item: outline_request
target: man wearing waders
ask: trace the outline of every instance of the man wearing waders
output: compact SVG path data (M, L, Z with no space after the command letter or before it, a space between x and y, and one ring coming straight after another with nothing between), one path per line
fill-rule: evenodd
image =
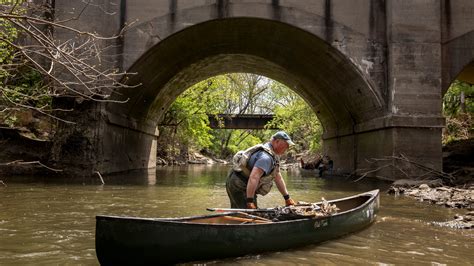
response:
M231 208L250 209L257 209L257 194L266 195L270 190L274 181L285 201L286 206L293 205L296 203L290 197L287 190L286 185L281 175L279 164L280 157L288 150L289 146L294 144L288 134L280 130L272 136L270 142L263 144L259 144L242 151L237 152L233 159L233 169L229 175L226 184L227 193L231 204Z

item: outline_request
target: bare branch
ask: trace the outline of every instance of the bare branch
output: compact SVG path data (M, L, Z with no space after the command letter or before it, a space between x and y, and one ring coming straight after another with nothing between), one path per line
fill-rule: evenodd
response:
M407 169L412 168L416 168L424 172L415 177L419 180L422 179L427 179L435 177L440 178L444 182L448 183L452 183L454 179L452 175L444 172L433 169L422 164L409 159L405 155L401 154L398 156L389 156L382 158L372 158L365 160L369 163L379 164L381 162L389 162L385 164L374 169L357 169L350 175L359 177L353 182L360 181L368 175L368 174L373 173L385 168L391 167L395 169L404 174L406 178L410 178L410 175L406 173L406 171L402 169L400 163L408 164Z
M0 17L6 26L16 30L1 32L0 37L0 47L8 49L7 56L0 68L2 74L0 82L2 90L9 91L9 95L4 93L0 94L0 113L16 109L28 109L36 111L64 122L66 121L50 114L61 109L54 109L50 106L42 105L37 106L36 102L44 97L54 97L59 96L76 97L98 102L126 103L129 99L119 100L110 100L111 94L120 95L117 89L133 89L142 84L132 85L126 84L123 77L134 74L119 71L116 67L108 67L115 65L114 61L104 59L104 52L110 53L110 49L116 47L106 43L121 37L130 24L119 30L118 34L106 37L65 24L70 21L79 19L88 7L98 8L107 13L102 6L93 4L92 0L83 0L84 5L74 17L62 20L54 20L37 14L51 14L50 7L28 2L16 1L6 4L0 4ZM42 76L41 87L28 89L31 94L23 93L17 83L21 80L25 69L39 72ZM52 35L56 28L70 33L74 36L67 40L60 41ZM25 37L27 44L20 44L16 39L18 33ZM13 94L20 97L8 97Z
M43 25L48 25L59 28L67 30L77 34L80 35L90 36L91 37L98 40L112 40L117 38L117 35L115 35L107 37L100 36L100 35L85 31L82 31L75 28L71 27L55 22L42 19L34 17L23 15L16 15L10 14L0 13L0 18L8 19L8 20L13 22L16 21L20 20L33 22L42 24Z
M64 171L60 169L55 169L47 166L42 163L39 161L32 161L26 162L22 160L16 160L11 162L5 163L0 163L0 166L18 165L29 165L36 164L49 170L56 172L60 172Z
M39 108L36 108L31 106L18 103L17 103L13 101L7 96L4 94L3 93L3 97L9 101L11 103L16 106L22 107L22 108L34 110L45 115L60 121L70 124L76 124L73 122L65 120L53 115L43 111Z

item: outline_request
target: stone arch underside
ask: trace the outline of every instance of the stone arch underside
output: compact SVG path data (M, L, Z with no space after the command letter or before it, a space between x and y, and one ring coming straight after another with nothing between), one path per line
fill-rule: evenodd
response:
M264 19L246 18L233 18L212 20L192 26L180 31L161 41L150 49L130 68L130 72L138 74L131 76L130 84L142 84L140 87L121 92L121 99L129 98L129 102L125 104L110 106L111 112L128 120L141 121L153 127L178 95L195 83L212 76L232 72L246 72L260 74L281 82L285 84L302 96L313 109L321 121L325 129L325 138L354 134L358 124L383 116L385 111L384 102L379 91L373 88L360 71L350 60L333 47L313 34L284 23Z
M474 84L474 31L471 31L451 40L443 45L443 59L444 63L442 89L444 95L447 91L451 83L456 79L472 84Z

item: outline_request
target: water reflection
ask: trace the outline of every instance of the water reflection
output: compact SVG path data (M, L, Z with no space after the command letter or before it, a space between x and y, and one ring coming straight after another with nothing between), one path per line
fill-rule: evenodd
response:
M229 207L225 189L225 180L229 166L212 166L192 165L188 166L162 167L153 172L135 172L104 177L105 185L101 185L99 178L91 180L75 179L58 180L45 177L40 179L22 178L2 178L9 187L0 187L0 265L30 265L70 264L97 265L94 246L95 215L100 214L152 217L171 217L204 214L206 207ZM365 230L343 238L316 245L278 252L207 262L214 264L333 264L410 264L414 263L431 264L469 264L474 261L473 244L474 233L441 228L426 225L432 221L443 221L453 216L459 210L447 210L443 207L433 206L407 199L382 194L380 212L375 223ZM328 199L343 197L378 187L384 189L388 184L369 182L350 183L343 178L317 178L315 173L308 171L284 171L290 193L296 200L317 201L324 197ZM268 195L259 199L260 207L273 207L284 202L275 187Z

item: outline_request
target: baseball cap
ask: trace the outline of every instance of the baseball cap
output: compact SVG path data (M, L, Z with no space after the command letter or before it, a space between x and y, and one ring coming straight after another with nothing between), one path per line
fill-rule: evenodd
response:
M275 133L272 137L272 139L282 139L286 141L290 146L295 144L291 139L287 133L283 131L279 131Z

